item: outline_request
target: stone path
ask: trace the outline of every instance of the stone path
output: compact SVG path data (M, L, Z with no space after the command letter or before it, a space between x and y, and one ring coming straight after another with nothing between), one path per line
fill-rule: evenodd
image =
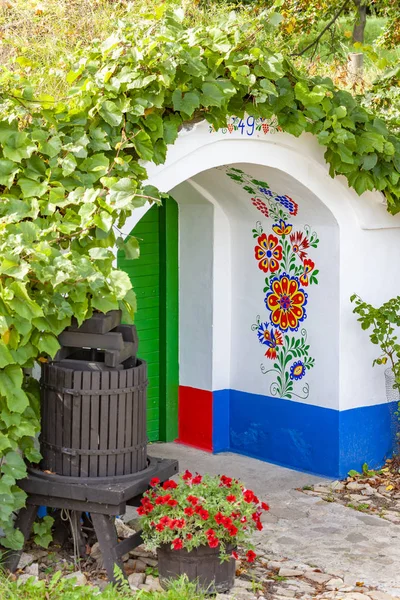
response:
M258 549L269 557L269 561L287 559L296 566L304 565L322 570L332 577L341 577L346 585L355 587L359 582L400 598L400 527L379 517L362 513L333 502L327 502L317 496L310 496L296 490L305 486L329 482L327 480L230 453L214 455L181 445L171 444L153 444L148 449L151 456L172 457L179 459L181 470L188 469L192 471L225 474L239 478L261 498L270 504L272 510L264 516L264 530L255 537ZM367 600L361 596L345 596L348 592L341 592L342 596L327 596L335 599L342 597L346 600ZM283 594L287 599L291 595Z

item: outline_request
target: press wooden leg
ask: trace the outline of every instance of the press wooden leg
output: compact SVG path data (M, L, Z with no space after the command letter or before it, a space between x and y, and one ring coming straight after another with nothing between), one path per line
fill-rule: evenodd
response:
M19 529L23 535L25 543L28 540L38 511L38 506L28 505L26 507L20 510L15 522L15 528ZM23 549L15 551L6 550L7 554L4 561L4 566L12 572L14 572L17 568Z
M77 511L71 511L71 527L74 544L76 544L80 558L84 558L86 555L86 543L83 534L81 526L81 513Z
M125 577L126 577L123 564L122 557L118 556L117 548L118 544L118 540L113 517L101 514L90 513L102 554L103 561L109 581L116 582L114 571L116 565L120 569Z

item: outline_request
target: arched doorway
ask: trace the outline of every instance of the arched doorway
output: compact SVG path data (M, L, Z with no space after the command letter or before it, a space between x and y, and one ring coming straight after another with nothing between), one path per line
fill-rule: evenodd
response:
M179 438L182 442L215 451L232 450L300 469L325 474L342 475L368 456L372 465L390 451L391 443L386 431L387 407L377 395L367 397L365 383L353 380L359 366L354 364L354 344L358 345L358 359L369 366L371 354L363 342L360 346L358 329L347 298L362 281L354 267L359 257L355 249L361 244L364 249L375 232L360 223L357 197L341 181L330 179L321 155L309 137L301 142L283 134L265 139L212 139L207 130L185 133L171 151L165 166L149 168L149 181L171 195L179 205ZM285 324L280 313L274 309L275 295L290 283L303 298ZM366 204L380 226L385 227L383 214L375 199L367 197ZM355 422L366 430L374 423L374 436L359 434L355 443ZM279 265L267 266L263 250L271 251ZM386 235L395 246L397 237L386 231ZM369 379L368 390L380 389ZM279 227L290 227L284 234ZM133 218L125 231L135 223ZM285 348L286 356L279 362Z

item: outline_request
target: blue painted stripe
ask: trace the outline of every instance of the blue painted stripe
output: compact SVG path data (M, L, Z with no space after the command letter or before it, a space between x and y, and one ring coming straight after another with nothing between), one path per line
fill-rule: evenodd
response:
M221 390L219 391L213 392L213 415L212 446L213 452L220 452L230 450L230 390Z
M387 403L341 411L316 406L298 402L232 390L220 390L213 393L213 448L215 452L229 450L299 470L331 477L343 477L352 469L360 470L365 461L373 468L380 466L393 452L397 422L394 413L397 408L397 403Z

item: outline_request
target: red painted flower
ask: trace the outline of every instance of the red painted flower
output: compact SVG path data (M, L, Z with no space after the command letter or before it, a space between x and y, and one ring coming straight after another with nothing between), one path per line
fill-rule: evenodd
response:
M307 254L305 250L309 248L309 242L306 236L300 231L290 234L290 240L292 247L293 252L299 256L302 261L306 258Z
M181 539L177 538L172 542L173 548L174 550L178 550L183 548L183 541Z
M314 268L315 267L315 263L310 259L305 259L303 263L304 267L304 271L302 275L300 277L300 281L306 288L309 284L309 278L308 280L309 275Z
M246 555L247 561L250 563L254 562L254 561L256 557L257 556L255 552L251 550L249 550Z
M270 327L269 323L261 323L258 328L257 331L258 338L260 342L268 347L268 349L265 354L266 357L273 360L277 358L277 347L283 345L283 337L281 333L278 329L268 328Z
M202 477L201 475L197 475L193 478L192 483L195 485L197 485L201 483L202 481Z
M184 513L188 516L192 516L194 513L194 509L192 507L188 507L184 509Z
M164 482L163 487L164 490L170 489L174 489L177 488L177 483L171 480L168 480Z
M152 488L153 487L159 484L160 483L160 479L157 477L155 477L151 479L149 484Z
M271 312L270 318L272 323L282 331L287 332L288 330L297 331L300 324L307 316L305 307L307 303L307 295L300 286L298 278L282 273L280 276L274 277L270 283L270 291L266 294L265 301L266 306Z
M227 496L226 499L229 502L235 502L236 500L236 496L232 494L231 494Z
M192 473L190 471L186 470L183 476L182 475L182 479L185 481L189 481L188 480L192 479Z
M258 246L255 247L255 257L259 262L259 268L265 273L269 271L272 273L278 270L279 266L279 262L282 258L282 246L278 244L278 238L270 233L268 236L264 233L257 238Z

